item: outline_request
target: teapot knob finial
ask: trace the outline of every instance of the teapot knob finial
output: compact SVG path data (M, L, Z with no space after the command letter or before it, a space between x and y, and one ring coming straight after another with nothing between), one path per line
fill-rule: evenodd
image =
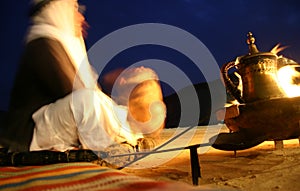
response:
M249 54L259 53L257 52L259 52L255 44L253 43L255 43L255 39L252 33L250 32L248 32L247 37L248 37L247 39L247 43L249 47Z

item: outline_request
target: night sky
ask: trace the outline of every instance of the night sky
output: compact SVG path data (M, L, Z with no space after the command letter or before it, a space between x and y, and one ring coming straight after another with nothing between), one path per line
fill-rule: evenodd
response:
M85 15L87 20L90 25L88 36L86 40L87 49L93 46L93 44L103 37L118 29L131 25L145 23L162 23L178 27L192 34L205 44L212 54L220 67L225 63L233 60L238 56L246 54L248 50L246 42L246 35L250 30L256 38L256 43L260 51L270 51L275 45L279 43L284 46L289 46L281 54L300 63L300 3L296 0L287 0L283 1L275 0L260 1L256 0L234 0L230 1L214 0L99 0L80 0L87 8ZM1 79L0 100L0 110L6 110L9 102L9 95L17 68L19 59L22 51L23 41L28 23L27 11L28 11L28 1L20 0L1 1L1 54L0 75ZM178 52L164 47L152 46L142 46L129 49L121 53L112 59L105 71L122 66L128 66L136 62L146 59L158 59L170 62L182 69L192 81L194 83L202 82L201 71L196 71L192 62Z

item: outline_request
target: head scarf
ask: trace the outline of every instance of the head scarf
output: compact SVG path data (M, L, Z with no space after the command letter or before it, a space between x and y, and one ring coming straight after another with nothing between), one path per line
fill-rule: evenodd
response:
M85 88L97 88L97 82L98 76L97 74L89 63L86 52L86 49L82 35L77 37L75 34L75 14L78 8L78 4L77 0L53 0L48 3L41 8L38 12L31 17L32 21L32 25L29 29L26 39L27 43L38 38L44 37L53 39L58 40L62 44L70 58L74 66L77 70L77 75L74 81L74 89L78 89L82 87L79 86L79 81L83 82Z

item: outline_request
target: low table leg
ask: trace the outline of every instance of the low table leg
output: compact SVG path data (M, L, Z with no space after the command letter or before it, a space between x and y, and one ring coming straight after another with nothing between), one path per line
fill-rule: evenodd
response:
M274 141L275 147L276 150L283 149L284 148L284 144L282 140L276 140Z
M195 146L191 146L189 147L190 153L190 159L191 165L192 177L193 185L198 185L198 178L201 178L200 166L199 161L197 150L198 146L196 144Z

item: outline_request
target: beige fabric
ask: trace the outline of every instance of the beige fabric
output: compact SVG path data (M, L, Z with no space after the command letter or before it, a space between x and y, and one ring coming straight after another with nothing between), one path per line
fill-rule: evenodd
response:
M137 139L143 137L141 134L132 134L127 121L127 109L123 106L117 105L107 96L103 92L85 89L80 89L54 103L44 106L34 113L33 118L36 124L30 150L54 150L63 151L77 147L81 144L84 149L102 150L113 144L120 143L126 141L135 146Z

